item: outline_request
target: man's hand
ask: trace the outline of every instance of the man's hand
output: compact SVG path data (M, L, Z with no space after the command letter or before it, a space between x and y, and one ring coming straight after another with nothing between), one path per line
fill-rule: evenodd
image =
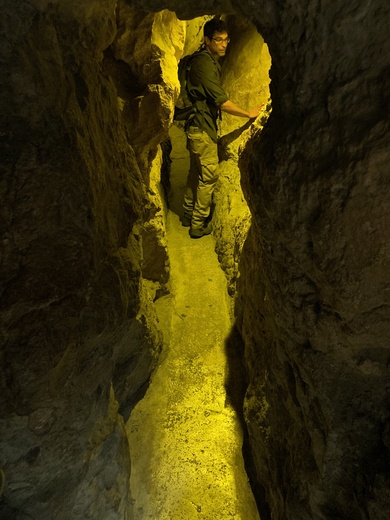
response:
M262 108L266 105L262 104L258 106L248 110L250 120L251 119L253 119L257 118L260 113L262 109Z
M264 106L264 104L258 106L249 110L244 110L236 105L231 101L229 100L224 103L220 105L221 110L235 116L243 117L247 117L251 119L255 119L259 114L261 110Z

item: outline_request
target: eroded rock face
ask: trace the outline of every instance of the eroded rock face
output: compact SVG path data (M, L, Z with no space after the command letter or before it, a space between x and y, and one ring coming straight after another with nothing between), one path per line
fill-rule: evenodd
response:
M212 0L212 3L208 0L192 0L185 2L178 0L125 0L125 2L138 8L154 12L166 9L173 11L182 19L190 19L207 14L223 14L234 13L236 6L233 6L233 0Z
M120 69L117 74L113 73L113 78L117 85L122 104L123 121L126 126L130 141L136 151L138 159L144 169L148 170L152 153L154 155L158 146L168 135L168 130L171 123L174 103L179 91L179 82L177 76L177 62L181 55L184 43L184 31L185 23L179 21L174 13L167 11L156 13L141 11L121 1L118 4L118 32L111 48L115 59L128 67Z
M1 90L1 232L2 236L1 281L0 465L6 479L0 510L1 518L83 519L88 518L125 518L130 515L128 481L130 466L128 444L120 411L125 414L150 376L162 342L151 302L167 281L168 264L162 228L164 205L153 180L159 159L157 142L150 144L145 157L136 156L121 110L123 105L102 58L116 37L116 2L44 2L3 2L0 32L2 67L6 72ZM159 266L147 267L156 249L160 258ZM155 118L156 134L164 124ZM149 284L143 282L144 271Z
M388 153L389 144L388 99L389 42L384 20L389 18L389 6L385 2L345 4L333 1L319 8L311 4L308 9L287 7L278 13L277 38L264 26L264 33L273 58L271 90L273 110L265 129L246 150L240 167L249 174L242 176L253 217L253 226L242 257L240 295L238 307L239 323L246 345L246 356L250 382L246 402L246 416L258 478L265 488L273 519L367 519L384 519L390 506L389 431L389 300L388 287L390 263Z

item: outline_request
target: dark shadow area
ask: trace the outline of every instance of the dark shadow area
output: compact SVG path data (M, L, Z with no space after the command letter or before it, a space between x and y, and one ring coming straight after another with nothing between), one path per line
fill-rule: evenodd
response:
M218 149L219 161L221 162L230 158L229 154L227 153L228 147L231 143L239 138L243 132L249 128L253 122L253 120L248 120L245 124L229 133L222 136L218 141Z
M105 75L111 77L115 85L119 97L124 99L135 98L142 95L145 89L145 85L139 83L139 79L133 74L129 65L123 61L116 59L110 46L109 48L105 50L102 62L102 69Z
M29 515L25 514L19 510L13 509L6 504L0 499L0 518L3 520L30 520L34 518Z
M189 155L185 145L186 141L186 137L180 124L174 124L171 129L169 138L163 144L163 161L161 175L161 181L163 185L166 196L167 205L170 211L180 217L183 215L183 209L184 195L189 167Z
M271 520L271 513L266 500L266 495L264 487L259 484L249 442L249 438L243 412L244 406L244 399L248 384L245 368L243 363L244 355L244 344L240 334L236 326L234 325L229 336L226 341L225 347L228 365L228 374L225 382L226 394L226 400L234 409L240 422L243 433L243 445L242 452L244 460L245 468L253 493L260 516L262 520Z
M171 176L171 168L172 160L170 155L172 150L172 143L170 137L168 137L161 143L162 155L161 180L161 183L163 188L165 199L169 203L169 194L171 187L170 174ZM170 208L168 203L168 207Z

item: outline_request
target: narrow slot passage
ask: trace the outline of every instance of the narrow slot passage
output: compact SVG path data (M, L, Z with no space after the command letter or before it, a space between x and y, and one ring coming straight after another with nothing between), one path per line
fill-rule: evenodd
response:
M182 195L188 169L188 153L185 147L185 134L175 126L171 129L172 151L171 197L168 218L168 244L171 263L171 284L172 298L167 298L165 305L170 306L171 316L169 340L145 397L135 408L127 425L131 449L132 470L131 485L135 520L167 520L216 519L259 520L258 513L245 471L241 450L242 444L242 432L239 420L226 398L225 381L228 367L224 343L230 332L229 304L225 277L218 263L212 235L194 241L189 237L188 228L182 227L179 218ZM160 309L161 315L167 315L167 308Z

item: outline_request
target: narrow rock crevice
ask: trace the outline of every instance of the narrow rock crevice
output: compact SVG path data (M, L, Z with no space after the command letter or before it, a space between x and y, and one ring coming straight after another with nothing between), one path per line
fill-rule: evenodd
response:
M171 131L173 159L171 177L172 193L167 224L168 249L171 263L170 295L159 301L159 311L166 318L168 306L171 313L171 327L159 364L152 376L150 385L144 398L135 408L127 425L132 463L131 489L134 506L133 514L136 520L156 519L213 518L222 520L231 517L244 520L259 520L256 504L249 486L242 455L243 425L237 412L239 397L238 381L231 371L232 352L227 353L228 339L231 334L230 306L225 276L219 266L214 250L214 239L210 236L197 240L190 239L188 229L182 226L179 218L189 162L184 133L174 126Z

